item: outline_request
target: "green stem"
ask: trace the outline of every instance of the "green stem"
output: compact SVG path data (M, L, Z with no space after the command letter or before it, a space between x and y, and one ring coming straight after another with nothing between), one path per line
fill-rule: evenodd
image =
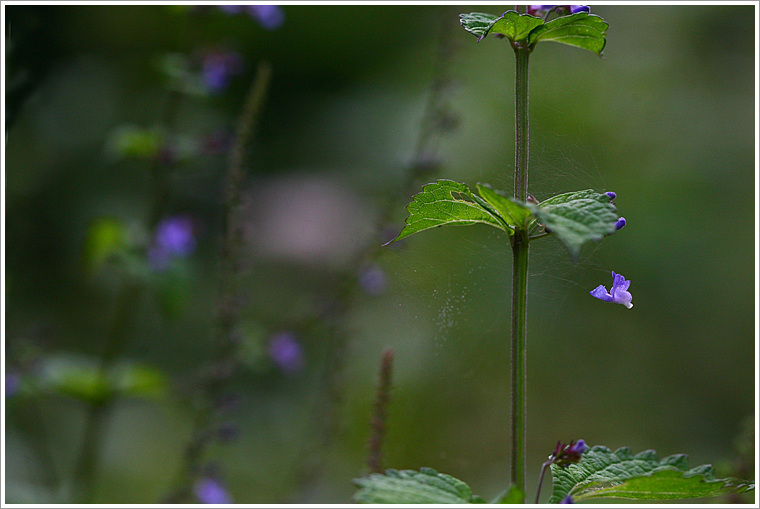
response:
M512 239L513 259L511 355L512 392L511 397L511 444L512 448L511 465L511 484L520 491L524 504L526 461L526 387L527 383L526 366L527 299L529 239L528 229L524 227L517 229ZM516 57L515 88L515 154L514 197L523 202L527 201L529 138L528 107L528 62L531 49L517 44L514 47Z

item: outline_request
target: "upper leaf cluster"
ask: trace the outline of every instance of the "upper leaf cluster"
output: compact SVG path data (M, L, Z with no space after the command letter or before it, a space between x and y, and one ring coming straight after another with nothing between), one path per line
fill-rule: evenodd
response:
M547 22L538 17L510 10L500 16L484 13L478 13L460 14L460 23L469 32L478 37L478 42L490 34L499 34L508 38L512 44L523 43L532 50L539 41L552 41L570 45L589 50L600 56L606 44L606 31L609 26L600 16L583 12L559 17Z

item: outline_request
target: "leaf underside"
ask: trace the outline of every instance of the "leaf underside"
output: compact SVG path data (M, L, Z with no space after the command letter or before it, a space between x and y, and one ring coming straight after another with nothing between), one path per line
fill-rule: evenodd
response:
M620 448L614 452L603 446L596 446L585 452L580 462L563 468L555 464L551 465L554 488L550 503L557 503L569 495L577 502L595 498L620 498L640 500L667 500L709 497L727 493L738 493L754 489L754 483L731 478L727 479L715 479L710 464L688 469L688 457L684 454L673 455L660 460L654 450L648 450L634 455L629 448Z
M530 204L526 205L541 224L558 238L568 250L574 260L577 260L582 245L589 241L598 241L605 236L615 232L615 225L619 217L615 206L611 203L608 195L590 190L585 190L555 196L536 205Z
M377 504L391 503L396 504L457 504L484 503L483 499L473 495L469 486L464 482L449 475L440 473L431 468L422 467L419 471L387 469L384 474L374 473L352 481L359 488L353 496L353 500L358 503Z

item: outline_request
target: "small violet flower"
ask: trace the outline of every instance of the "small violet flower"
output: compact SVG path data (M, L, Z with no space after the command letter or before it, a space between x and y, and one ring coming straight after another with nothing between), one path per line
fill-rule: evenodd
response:
M527 11L528 14L539 17L545 15L553 9L559 14L575 14L579 12L590 12L589 6L585 5L529 5Z
M615 225L615 229L616 231L622 229L626 224L626 220L624 217L620 217L616 223Z
M200 503L209 504L229 504L233 503L230 495L224 486L218 480L208 477L199 479L195 484L194 489L196 497Z
M273 336L270 341L268 350L270 358L287 374L292 374L301 370L305 364L301 347L294 335L288 332L281 332Z
M609 293L603 285L600 285L590 292L591 296L606 302L611 302L621 304L630 310L633 306L632 302L632 296L628 291L630 284L630 280L626 280L623 275L617 274L612 270L613 282L612 287Z
M147 252L148 260L153 269L159 271L166 269L172 259L189 255L196 248L193 219L185 216L174 216L165 219L157 225L152 242Z
M574 501L570 495L567 495L563 500L558 503L562 504L574 504Z

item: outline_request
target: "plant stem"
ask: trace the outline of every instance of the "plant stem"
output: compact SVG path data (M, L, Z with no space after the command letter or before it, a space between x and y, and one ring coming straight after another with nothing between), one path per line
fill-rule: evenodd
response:
M527 299L529 236L527 228L517 228L512 239L513 259L511 351L512 392L511 397L511 447L511 484L521 492L524 504L526 459L526 393L527 377L526 373ZM531 49L516 44L514 47L516 59L515 86L515 154L514 197L522 202L527 201L529 138L528 107L528 62Z

